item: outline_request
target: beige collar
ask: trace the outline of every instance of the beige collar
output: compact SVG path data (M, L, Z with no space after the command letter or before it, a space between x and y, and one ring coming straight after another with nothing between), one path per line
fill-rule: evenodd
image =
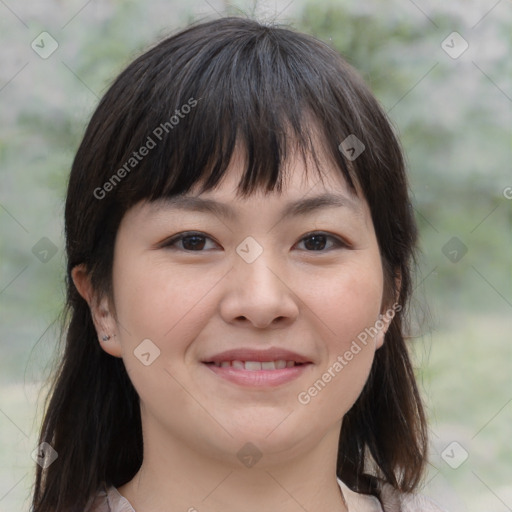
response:
M337 479L338 483L349 510L349 512L383 512L379 501L376 497L360 494L350 490L338 477ZM112 512L135 512L131 505L126 498L122 496L116 488L112 486L109 490L109 502Z
M349 512L382 512L382 508L378 499L374 496L370 496L357 493L351 490L338 478L337 479L338 483L345 499Z

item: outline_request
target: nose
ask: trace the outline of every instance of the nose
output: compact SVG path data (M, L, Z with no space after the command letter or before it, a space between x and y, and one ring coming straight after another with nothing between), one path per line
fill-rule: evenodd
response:
M247 324L261 329L270 327L275 328L282 328L292 324L296 319L299 313L299 300L293 285L291 274L285 271L284 265L280 265L276 258L267 257L268 250L264 252L250 263L242 258L235 258L235 264L229 276L227 289L220 306L220 314L227 323Z

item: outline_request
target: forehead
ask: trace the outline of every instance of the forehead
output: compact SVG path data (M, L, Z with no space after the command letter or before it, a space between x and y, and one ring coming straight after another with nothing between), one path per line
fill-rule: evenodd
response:
M270 212L281 220L285 220L303 217L332 208L358 219L367 222L369 213L367 205L363 198L351 189L343 176L342 171L324 158L320 158L317 166L311 161L305 161L300 157L293 157L283 163L283 186L281 191L275 189L271 192L261 189L257 189L247 196L239 196L238 189L245 166L241 153L235 153L225 174L216 186L201 193L201 184L197 184L185 193L159 199L139 205L142 215L164 214L171 211L205 213L233 222L239 219L239 215L244 214L247 218L264 217Z
M236 150L225 173L217 185L209 190L201 192L203 181L194 185L186 196L191 196L229 201L241 202L255 200L259 202L277 202L297 201L302 198L323 195L328 202L330 195L332 201L335 196L344 197L346 205L354 209L359 209L363 206L364 200L356 184L357 193L350 187L342 172L325 152L316 151L317 161L316 163L311 154L307 154L306 162L297 150L281 165L282 189L275 188L271 192L261 187L257 188L248 196L242 196L239 192L239 186L247 166L244 151Z

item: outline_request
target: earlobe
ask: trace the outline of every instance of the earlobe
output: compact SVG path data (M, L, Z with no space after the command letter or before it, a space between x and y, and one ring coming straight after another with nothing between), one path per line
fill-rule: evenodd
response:
M94 292L87 269L83 263L73 268L71 274L74 283L79 293L84 299L88 303L93 323L95 327L99 343L104 351L116 357L122 357L121 345L117 336L117 327L116 322L109 308L107 297L98 298Z
M122 352L121 345L117 339L116 340L117 335L115 334L110 335L104 334L100 339L100 344L103 350L109 354L113 356L121 358L122 356Z

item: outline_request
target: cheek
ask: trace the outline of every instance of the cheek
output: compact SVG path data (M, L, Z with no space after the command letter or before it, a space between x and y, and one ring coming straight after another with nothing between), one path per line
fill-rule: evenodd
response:
M200 301L212 286L211 278L192 282L190 273L186 276L177 269L156 261L150 256L142 257L126 249L119 252L119 257L114 260L113 278L114 296L120 329L123 361L130 378L142 401L151 409L164 410L165 397L172 396L175 403L185 411L190 405L178 382L172 376L174 372L172 362L182 360L188 346L198 335L211 312L206 311L206 301ZM146 353L150 354L144 359Z
M345 373L350 375L355 380L354 385L365 385L356 378L356 373L365 376L368 372L372 362L375 350L375 323L378 319L381 306L383 281L381 273L377 271L378 266L374 265L359 270L345 276L340 284L342 292L337 295L337 310L331 311L335 334L331 339L332 343L330 343L331 358L342 356Z
M325 361L311 380L310 385L298 398L299 403L315 409L331 417L331 421L339 420L350 408L358 398L366 382L375 355L374 331L372 331L380 311L383 281L379 265L373 261L347 267L335 277L329 280L324 289L308 295L307 303L313 305L312 309L321 321L316 323L319 328L318 348L325 352Z
M123 340L126 346L136 345L146 338L153 340L165 352L183 350L197 335L214 312L214 305L208 296L222 278L224 272L206 271L196 271L190 268L184 269L149 255L145 257L133 257L123 256L114 261L114 286L116 307L120 323L124 327Z
M321 275L311 276L309 280L303 282L302 286L304 301L320 321L326 339L330 348L337 347L341 349L367 327L373 326L379 315L382 300L383 278L379 262L375 263L374 258L367 258L362 261L355 260L336 272L330 272L327 279L321 279Z

